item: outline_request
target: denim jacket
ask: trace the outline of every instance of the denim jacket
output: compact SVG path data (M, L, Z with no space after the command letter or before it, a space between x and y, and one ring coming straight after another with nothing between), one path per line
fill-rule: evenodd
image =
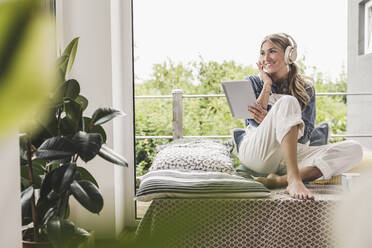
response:
M306 88L306 90L311 98L309 102L305 108L302 113L302 119L305 125L304 130L304 135L297 141L304 144L308 142L311 134L314 128L314 124L316 116L315 99L315 90L313 86ZM258 98L263 88L263 83L259 76L249 76L244 79L248 80L249 79L252 83L253 88L257 99ZM253 119L245 119L245 126L251 125L256 127L260 125ZM272 86L272 93L280 94L282 90L277 87L274 83ZM282 88L288 87L288 81L282 85ZM272 105L268 105L268 112L270 109Z

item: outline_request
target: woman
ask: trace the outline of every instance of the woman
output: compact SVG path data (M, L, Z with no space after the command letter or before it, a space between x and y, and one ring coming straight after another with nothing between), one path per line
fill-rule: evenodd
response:
M249 76L257 97L257 103L247 108L253 118L247 121L246 134L239 145L239 157L243 165L256 172L270 174L266 177L260 177L256 179L269 188L275 188L287 186L287 190L291 197L298 199L314 199L313 195L305 186L303 181L319 179L328 179L334 175L338 175L350 169L360 162L363 154L362 148L356 141L346 141L320 146L308 146L307 142L314 127L315 115L315 91L311 82L307 82L304 77L299 74L298 66L294 63L297 54L295 41L288 34L280 33L266 36L261 44L259 61L257 65L259 69L259 76Z

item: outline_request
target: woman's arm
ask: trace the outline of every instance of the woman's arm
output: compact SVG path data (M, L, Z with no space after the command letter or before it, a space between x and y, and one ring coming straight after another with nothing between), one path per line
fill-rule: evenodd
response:
M259 75L260 79L263 83L261 90L257 98L257 103L252 106L249 106L248 109L254 121L258 124L262 122L267 114L268 108L269 97L271 93L272 84L272 80L268 73L264 72L263 70L263 66L259 61L257 64L259 71Z
M259 70L259 74L260 78L263 82L263 88L257 100L257 102L263 109L267 110L268 103L269 101L269 97L271 93L272 84L272 80L268 73L267 74L264 70L263 72L263 66L259 61L257 64Z

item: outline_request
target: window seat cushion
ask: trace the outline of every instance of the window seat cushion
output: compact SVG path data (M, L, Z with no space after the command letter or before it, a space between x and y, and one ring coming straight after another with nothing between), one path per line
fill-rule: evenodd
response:
M256 198L267 197L271 194L269 190L259 182L239 176L226 173L218 172L193 171L181 170L158 170L149 172L140 178L141 182L136 195L136 200L143 201L150 201L154 199L165 198Z

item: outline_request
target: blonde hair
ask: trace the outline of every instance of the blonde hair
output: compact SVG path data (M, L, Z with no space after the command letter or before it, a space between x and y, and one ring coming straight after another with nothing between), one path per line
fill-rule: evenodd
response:
M296 63L289 64L289 72L288 76L289 84L289 92L285 92L295 97L299 102L302 110L304 110L311 98L305 90L309 88L313 89L311 83L305 81L305 76L299 74L299 68ZM261 49L264 42L269 41L278 47L285 51L287 47L291 45L291 43L286 35L279 33L269 35L264 38L261 44ZM314 92L311 93L314 94Z

